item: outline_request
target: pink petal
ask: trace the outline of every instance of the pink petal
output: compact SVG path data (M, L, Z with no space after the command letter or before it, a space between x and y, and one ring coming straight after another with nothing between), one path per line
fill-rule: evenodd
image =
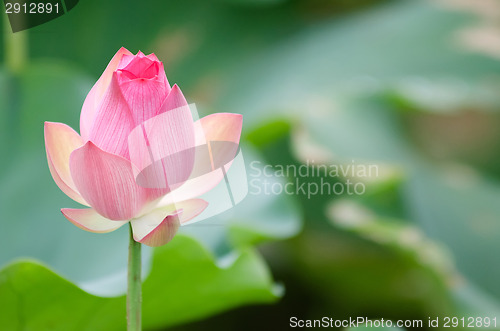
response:
M146 70L151 70L151 72L147 72L142 75L136 75L131 72L130 74L137 78L139 76L144 78L147 77L153 77L152 73L155 73L157 75L156 79L164 84L165 92L166 90L168 95L168 93L171 89L165 73L163 63L153 54L146 56L140 51L137 56L131 55L127 55L123 56L118 67L118 68L128 72L126 68L135 58L140 57L138 58L144 57L150 60L154 63L147 67ZM156 66L152 65L156 63Z
M128 151L127 140L131 130L135 127L133 114L120 89L118 82L117 73L114 73L110 84L98 107L96 116L89 139L106 152L119 155L128 158Z
M146 194L143 189L136 185L131 163L127 160L119 156L105 152L89 141L82 147L74 151L70 157L70 166L71 174L76 186L81 194L85 199L98 213L107 218L113 220L127 220L133 218L142 207Z
M177 84L174 84L166 99L164 101L158 114L160 114L174 109L188 107L188 104L181 90L178 86Z
M150 54L146 56L146 57L150 59L151 60L160 62L159 61L159 60L155 54L153 53Z
M144 244L155 247L163 245L169 242L175 235L181 223L185 223L198 215L208 206L207 202L201 199L191 199L193 200L184 201L174 205L170 205L162 208L156 209L145 215L137 219L132 220L131 223L135 240Z
M162 113L148 120L133 130L129 137L129 145L130 159L139 171L136 175L138 184L144 188L164 189L163 194L179 186L190 177L194 161L194 145L195 139L194 126L191 112L179 88L175 85L162 107Z
M132 60L128 62L128 64L124 67L119 69L127 71L135 75L136 77L141 78L145 78L149 79L154 77L155 76L157 72L154 73L149 77L143 75L145 71L157 62L153 61L146 57L135 56ZM121 65L125 63L126 62L122 62ZM125 60L128 61L128 59Z
M47 158L50 171L55 182L64 193L74 200L82 204L87 205L85 201L80 195L75 185L71 176L69 164L70 155L75 149L80 148L83 144L81 137L71 128L65 124L59 123L45 122L44 127L44 133Z
M204 117L195 123L196 148L195 163L189 179L181 186L167 195L160 201L159 205L164 205L194 198L199 196L209 191L213 188L224 178L223 173L220 169L221 165L227 170L236 155L242 128L242 116L238 114L222 113L217 113Z
M90 208L88 209L73 209L65 208L60 210L66 218L71 222L78 227L82 229L90 232L101 233L105 233L113 231L117 229L129 221L113 221L103 217L94 210Z
M117 70L119 69L123 69L136 57L132 54L128 55L124 55L121 59L117 68Z
M177 210L182 210L182 214L179 217L180 223L182 225L193 219L204 211L209 203L202 199L191 199L187 200L173 204L170 208L174 208Z
M215 114L208 115L199 120L200 125L197 127L198 131L196 137L196 144L199 145L204 143L207 141L227 141L237 143L239 143L242 127L243 118L241 114L227 113L213 113Z
M162 82L165 87L165 89L167 92L168 95L171 91L171 88L167 78L166 75L163 63L162 62L158 62L159 64L158 75L157 79Z
M91 131L98 105L111 81L112 75L117 68L123 56L132 55L128 50L122 47L114 56L99 79L92 88L85 100L82 108L80 120L80 130L82 137L85 141L88 140Z
M242 128L242 115L238 114L224 113L217 113L206 116L195 124L197 153L196 158L196 162L192 174L192 178L198 177L230 164L236 155L238 150L240 137Z
M163 68L159 62L154 62L142 72L142 78L146 78L147 79L153 78L159 74L160 68L161 67L163 71Z
M117 71L118 77L119 85L125 100L128 104L132 114L135 125L139 125L146 120L155 116L160 113L160 107L167 96L168 92L163 81L156 79L133 78L128 71ZM153 71L157 71L158 69L147 68L141 75L151 75ZM152 67L157 67L158 63L152 63ZM151 62L148 58L143 58L147 60Z
M178 214L164 216L166 214L159 212L153 212L132 223L135 224L135 228L133 224L134 234L134 241L135 240L148 246L155 247L161 246L171 241L177 232L180 225L179 216ZM151 228L150 232L140 239L135 235L141 230L135 230L140 227ZM160 220L159 225L156 221ZM137 225L140 221L141 225Z

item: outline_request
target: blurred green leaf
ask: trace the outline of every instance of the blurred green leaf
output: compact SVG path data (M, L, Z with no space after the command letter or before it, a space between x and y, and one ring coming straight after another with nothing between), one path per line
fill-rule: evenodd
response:
M194 239L179 234L170 244L155 250L151 275L143 283L143 298L144 328L148 330L202 318L229 308L255 302L266 303L274 302L280 295L280 288L275 286L264 261L251 249L244 250L231 266L225 269L217 267L214 257ZM42 331L73 330L111 331L125 330L125 297L104 298L90 295L44 266L32 261L20 261L9 265L0 271L0 318L3 330L13 330L17 329Z
M407 318L425 318L430 315L448 314L455 312L463 315L486 314L493 317L500 312L498 303L490 294L463 277L457 270L454 262L455 257L475 265L477 275L482 274L477 284L488 284L483 280L488 278L492 289L495 277L475 263L475 259L452 254L454 245L466 244L462 251L474 252L481 260L488 256L488 251L478 251L482 245L476 245L479 240L486 246L495 247L473 233L479 222L470 222L455 229L457 215L448 215L457 207L441 202L449 197L449 203L459 203L461 218L473 211L483 210L483 214L492 212L493 208L487 208L496 197L491 191L481 194L472 189L470 198L462 199L456 197L457 193L445 193L440 189L428 187L432 182L441 183L444 177L447 183L462 186L461 182L470 183L458 191L463 194L475 186L475 173L469 169L457 168L458 174L450 168L437 175L435 167L427 169L430 173L423 172L426 163L414 155L415 163L409 168L384 169L385 165L380 165L381 178L371 181L358 178L366 184L366 193L360 196L322 196L315 196L312 200L301 199L307 225L305 234L289 248L294 253L293 266L306 271L301 278L314 293L315 301L323 302L326 312L332 310L347 317L356 314L372 314L373 318L382 317L400 318L403 314ZM445 225L451 239L457 232L469 237L457 236L450 247L441 235L437 236L414 220L413 211L430 215L436 213L436 206L443 209L439 213L440 217L428 221L434 229ZM269 158L271 164L301 164L280 153L290 148L286 142L279 143L275 141L264 146L265 156ZM335 227L318 227L318 221L325 210ZM424 186L430 191L419 190L416 199L407 195L413 185ZM485 268L492 268L493 259L487 262L483 260ZM329 178L325 175L324 180L330 183L343 178ZM300 178L306 182L317 182L318 178ZM473 200L479 203L483 207L473 208L470 204ZM427 201L413 208L413 203L423 199ZM289 143L296 143L296 138L292 136ZM496 235L495 231L489 234L493 240ZM330 297L342 298L339 303ZM358 237L346 236L346 231ZM474 248L466 246L476 243ZM471 195L477 195L478 201ZM496 186L493 182L491 188Z
M333 18L314 24L292 38L273 45L267 50L241 64L240 70L232 70L233 83L229 82L229 88L218 101L223 109L238 109L247 115L247 125L253 125L271 110L284 115L293 115L306 121L310 117L319 117L330 124L332 130L342 128L343 122L334 120L337 114L350 111L349 105L337 104L337 99L346 100L374 94L383 95L394 93L411 102L441 109L445 106L455 107L458 102L442 102L444 98L467 101L477 104L487 100L486 94L495 98L497 106L500 101L494 87L498 87L500 63L494 59L468 51L455 37L459 31L473 21L473 16L439 6L435 1L390 1L360 13ZM359 116L357 124L363 126L371 120ZM350 125L353 135L359 132L354 125Z
M453 312L453 302L447 283L450 278L446 269L450 262L446 254L430 261L427 257L433 255L434 244L426 245L429 241L418 227L398 218L406 216L405 202L401 197L400 187L405 178L401 172L396 172L394 176L367 183L366 194L357 197L364 206L361 210L350 208L340 210L340 215L365 216L390 220L387 225L381 226L377 224L366 228L365 232L357 232L342 224L332 223L332 203L345 201L353 196L343 195L316 194L310 199L301 195L299 201L305 220L305 228L301 236L288 241L285 249L275 248L278 252L270 251L270 263L289 271L288 281L294 283L284 300L293 300L288 307L282 308L285 314L296 307L297 302L311 300L300 312L304 318L313 319L330 314L333 310L337 318L348 318L354 316L367 316L373 319L381 318L397 320L404 317L414 319ZM305 166L290 156L289 151L295 138L290 137L269 143L263 149L268 162L276 167L286 165ZM298 179L307 185L326 183L330 185L343 182L342 178L327 177L326 173L323 177L289 177L288 181L293 182ZM399 237L399 233L407 235Z
M289 0L222 0L228 3L231 3L241 5L253 6L272 5L277 4L288 1Z
M500 249L500 243L497 239L500 235L500 222L498 222L500 194L500 185L497 181L486 178L468 167L448 166L441 169L432 167L421 167L409 180L405 185L405 195L409 218L416 221L431 237L436 238L447 245L455 257L455 262L460 272L485 292L500 299L500 290L498 286L498 280L500 276L500 263L497 253Z
M242 64L239 70L234 70L226 90L215 103L222 109L236 109L246 115L246 127L257 127L262 119L268 119L270 110L276 116L288 117L305 129L318 144L330 150L338 160L367 160L402 164L411 168L418 150L406 139L406 134L394 109L401 106L402 100L413 108L427 110L454 111L472 106L486 108L499 105L498 94L500 62L469 51L454 38L460 30L473 20L470 15L440 7L431 1L394 1L377 6L364 12L327 20L310 27L290 40L275 44L266 51Z
M284 178L268 177L263 173L263 168L266 164L263 160L251 146L243 144L241 147L244 153L245 164L249 189L248 194L243 201L229 210L210 219L181 228L181 232L188 234L202 242L217 256L223 259L230 258L233 249L257 244L265 241L286 239L295 235L301 230L302 224L299 211L292 198L284 194L277 195L265 190L264 186L274 183L284 185ZM232 169L227 173L230 177Z
M471 107L484 110L499 109L498 89L500 61L470 51L456 38L461 29L474 22L474 16L442 7L431 1L392 1L358 14L323 21L312 26L288 40L277 44L241 65L241 70L234 70L232 86L217 101L222 109L237 109L246 115L247 127L255 127L273 111L274 116L287 116L308 134L319 147L330 151L333 156L329 161L346 162L372 162L402 167L408 182L400 193L407 211L405 218L416 223L430 237L447 245L456 260L459 271L482 290L499 294L494 280L499 278L500 263L493 253L498 251L498 227L495 218L499 184L492 181L464 189L443 186L447 173L427 168L427 162L406 134L398 110L409 108L427 111L451 112Z
M8 104L9 98L9 81L8 76L3 69L0 69L0 151L9 152L10 150L8 147L11 140L7 133L9 120L9 114L8 109L10 105ZM3 166L5 162L3 157L0 161L0 167Z
M336 226L356 233L366 239L408 255L412 259L434 271L454 299L454 304L460 313L466 316L497 316L500 312L496 287L499 267L494 253L498 248L497 236L500 230L495 218L494 201L498 200L500 190L498 184L485 181L470 169L449 167L440 171L433 167L422 166L407 180L401 182L404 202L406 209L406 217L416 223L393 219L380 219L381 212L372 210L373 201L379 200L376 195L385 195L383 191L371 196L340 199L333 202L329 209L330 218Z

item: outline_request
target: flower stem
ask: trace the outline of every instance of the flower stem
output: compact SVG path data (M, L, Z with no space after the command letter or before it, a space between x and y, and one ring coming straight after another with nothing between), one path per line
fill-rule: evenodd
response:
M5 13L2 18L4 22L4 38L5 52L4 59L6 67L12 71L12 72L17 73L24 67L27 62L28 52L28 47L27 30L13 33L10 25L9 20ZM21 15L18 19L22 19Z
M130 224L130 231L128 263L128 278L127 301L127 331L141 331L141 306L142 302L141 285L142 287L141 278L141 243L135 241L133 237L132 227Z

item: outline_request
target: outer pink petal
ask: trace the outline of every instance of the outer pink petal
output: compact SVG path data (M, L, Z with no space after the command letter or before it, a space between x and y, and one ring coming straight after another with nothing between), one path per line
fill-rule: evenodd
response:
M122 47L114 56L99 79L95 84L87 96L84 102L81 113L80 122L80 131L83 139L88 140L92 127L96 113L97 107L111 81L113 72L117 69L122 57L125 55L133 55L128 50Z
M231 164L238 150L242 127L242 115L238 114L224 113L216 113L205 117L195 124L197 153L196 162L192 174L192 178L198 177L217 169Z
M161 246L171 241L177 232L180 225L179 217L180 211L175 214L165 216L165 214L160 212L153 212L134 222L131 224L136 224L134 228L134 238L135 240L148 246L155 247ZM135 234L139 232L138 227L151 228L153 229L139 240L138 239Z
M190 220L198 215L207 207L208 203L201 199L191 199L193 200L184 201L174 205L170 205L162 208L156 209L140 218L131 221L135 240L144 244L155 247L163 245L169 242L173 238L177 231L180 224Z
M174 84L166 99L164 101L161 107L161 109L159 109L159 114L171 110L179 108L187 107L189 105L188 104L181 90L178 86L177 84Z
M105 152L89 141L82 147L74 151L70 157L70 166L71 174L76 186L81 194L85 199L98 213L107 218L113 220L128 220L134 217L143 206L145 194L144 189L139 187L135 182L131 163L127 160L119 156Z
M117 65L117 69L123 69L136 57L132 54L128 55L124 55L121 59L118 66Z
M138 184L146 188L165 189L164 193L179 186L190 177L194 161L194 151L195 136L193 120L189 107L178 87L175 85L162 107L162 114L153 117L134 129L129 136L129 145L130 159L140 172L136 174Z
M90 232L101 233L105 233L113 231L117 229L129 221L113 221L103 217L94 210L90 208L88 209L73 209L65 208L60 210L66 218L71 222L78 227L82 229Z
M159 205L164 205L194 198L199 196L209 191L217 185L223 178L223 173L219 168L224 163L227 170L236 154L242 127L242 115L226 113L216 113L205 117L195 122L196 148L195 163L190 178L180 187L165 196L159 203ZM208 150L208 146L212 147Z
M88 205L79 193L75 185L71 176L69 164L70 155L75 149L80 148L83 144L81 137L71 128L65 124L59 123L45 122L44 127L44 133L47 158L50 171L55 182L64 193L74 200L84 205Z
M170 93L171 89L170 85L166 76L166 75L163 63L161 62L159 62L158 80L162 82L164 85L167 92ZM148 56L149 58L149 55Z
M131 130L135 127L133 114L119 87L117 73L115 72L104 96L99 104L95 119L89 139L102 149L110 153L119 155L128 158L128 148L127 140Z
M208 115L199 120L200 125L197 126L196 143L198 145L205 143L205 141L227 141L237 143L239 143L242 127L243 117L241 114L227 113L213 113L215 114Z

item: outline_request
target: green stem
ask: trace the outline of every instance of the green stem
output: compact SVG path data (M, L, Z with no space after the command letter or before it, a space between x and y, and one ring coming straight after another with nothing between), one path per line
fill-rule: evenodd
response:
M141 244L133 239L132 227L130 224L130 236L128 262L128 278L127 301L127 331L141 331L141 306L142 302L141 285L142 287L141 278Z
M5 53L4 59L6 67L10 69L12 72L17 73L24 67L27 62L28 55L28 41L27 37L28 35L27 30L22 31L13 33L10 25L9 20L5 13L3 17L4 25L4 39Z

